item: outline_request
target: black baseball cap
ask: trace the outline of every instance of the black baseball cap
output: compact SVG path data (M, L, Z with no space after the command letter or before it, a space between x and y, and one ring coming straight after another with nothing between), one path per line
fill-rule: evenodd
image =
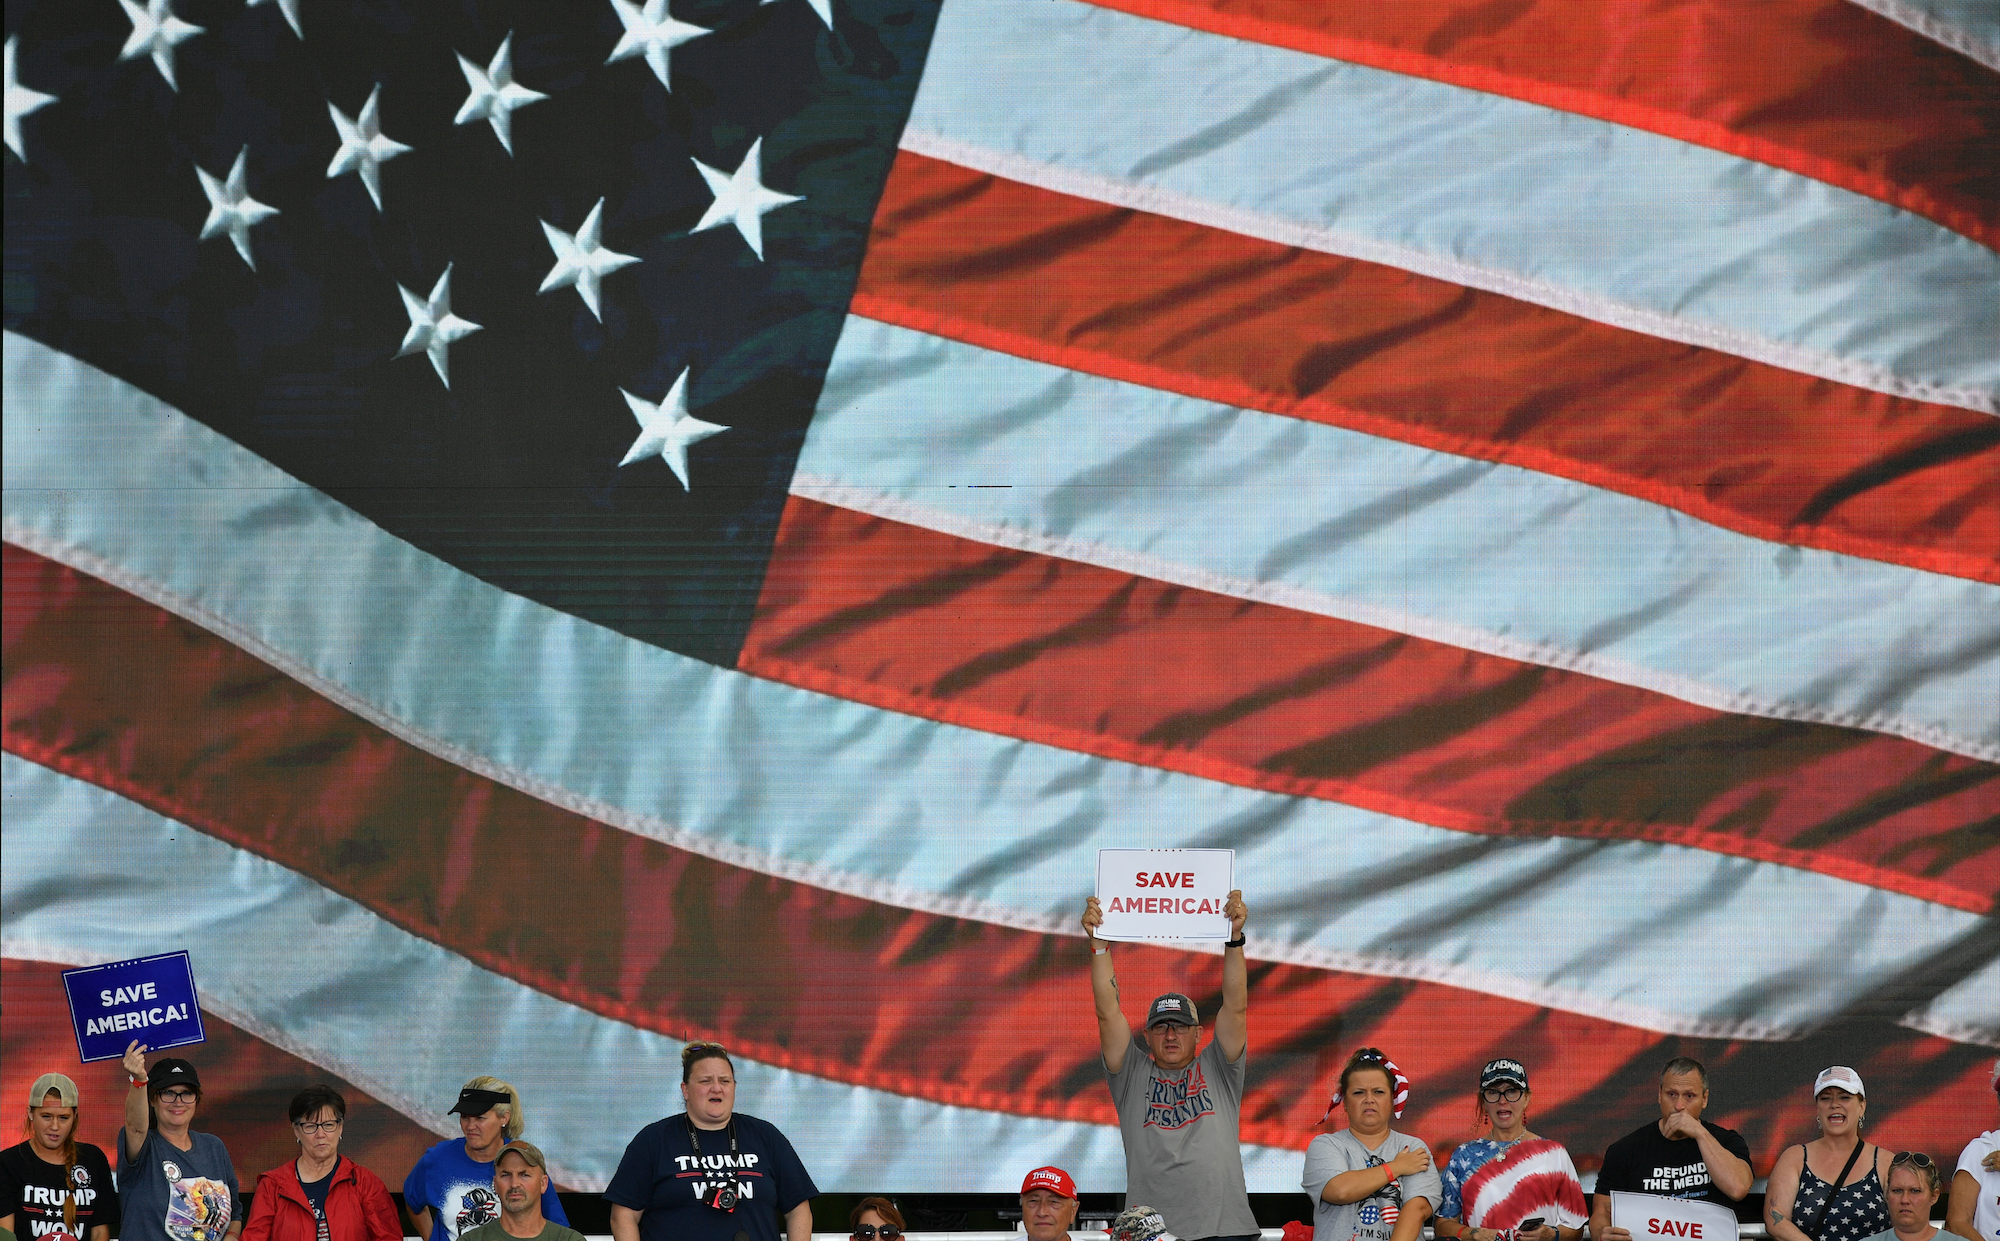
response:
M1525 1090L1529 1088L1525 1067L1515 1060L1502 1058L1488 1062L1481 1071L1478 1085L1481 1090L1500 1083L1511 1083Z
M198 1092L202 1086L194 1065L185 1059L175 1058L166 1058L156 1061L150 1068L148 1074L148 1089L158 1092L174 1086L184 1086Z
M470 1117L484 1116L496 1106L510 1102L510 1096L504 1092L470 1088L465 1088L447 1114L458 1114Z
M1196 1006L1188 996L1178 993L1166 993L1155 999L1150 1006L1146 1023L1147 1030L1158 1024L1169 1023L1196 1026L1200 1024Z

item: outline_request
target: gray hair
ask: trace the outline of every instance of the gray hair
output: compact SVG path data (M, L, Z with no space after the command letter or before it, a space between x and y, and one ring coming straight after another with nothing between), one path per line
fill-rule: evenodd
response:
M1663 1068L1660 1075L1662 1079L1671 1075L1694 1074L1698 1076L1705 1090L1709 1086L1705 1068L1698 1060L1684 1056L1678 1056L1669 1060Z

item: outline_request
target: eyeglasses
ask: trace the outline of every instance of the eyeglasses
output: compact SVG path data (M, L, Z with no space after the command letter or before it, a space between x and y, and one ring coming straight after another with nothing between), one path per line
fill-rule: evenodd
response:
M1481 1093L1484 1100L1489 1103L1512 1102L1517 1102L1523 1098L1525 1092L1522 1087L1511 1085L1503 1089L1499 1088L1485 1088Z
M195 1101L197 1097L193 1092L182 1089L162 1091L157 1097L160 1101L182 1103Z
M1384 1052L1372 1047L1365 1047L1354 1053L1353 1060L1357 1062L1365 1062L1382 1063L1388 1060Z
M885 1241L895 1241L903 1235L902 1230L891 1224L885 1224L879 1227L872 1225L862 1225L855 1227L851 1235L858 1241L873 1241L879 1235Z
M330 1133L340 1128L344 1121L339 1119L324 1121L298 1121L294 1122L295 1127L302 1133Z

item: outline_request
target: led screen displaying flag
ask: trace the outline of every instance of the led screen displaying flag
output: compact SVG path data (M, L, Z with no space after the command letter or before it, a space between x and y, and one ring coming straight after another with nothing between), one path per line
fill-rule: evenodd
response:
M1870 1084L1870 1135L1944 1156L1989 1123L2000 982L2000 21L1975 0L1627 3L1622 0L766 0L390 3L71 0L7 8L4 905L8 1077L58 1068L38 1005L59 968L187 948L209 1016L210 1119L249 1170L285 1157L278 1099L323 1075L366 1097L365 1155L394 1180L472 1075L512 1080L560 1182L600 1189L638 1127L675 1109L680 1041L716 1038L736 1051L743 1109L787 1130L822 1188L1010 1191L1030 1166L1059 1163L1088 1191L1121 1188L1123 1161L1097 1054L1079 915L1100 847L1229 847L1250 909L1252 1019L1243 1149L1253 1191L1296 1190L1302 1149L1347 1053L1380 1045L1414 1081L1403 1128L1442 1148L1465 1138L1478 1066L1503 1053L1529 1066L1536 1131L1568 1143L1580 1168L1651 1113L1658 1064L1686 1053L1712 1066L1712 1116L1747 1133L1760 1166L1809 1132L1813 1073L1845 1062ZM1219 957L1136 945L1116 949L1127 1008L1173 988L1214 1009Z

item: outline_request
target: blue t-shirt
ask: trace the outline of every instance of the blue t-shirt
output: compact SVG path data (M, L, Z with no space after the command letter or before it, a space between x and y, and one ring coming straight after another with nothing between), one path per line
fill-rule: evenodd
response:
M464 1138L446 1140L425 1151L404 1182L403 1195L411 1212L428 1207L433 1217L432 1241L456 1241L460 1234L500 1217L500 1203L494 1188L494 1162L480 1162L467 1155ZM550 1221L565 1226L569 1224L552 1183L542 1196L542 1214Z
M733 1118L738 1153L731 1157L729 1130L700 1131L700 1156L696 1156L685 1112L660 1120L641 1130L629 1144L603 1196L608 1202L641 1212L641 1241L731 1241L742 1231L752 1241L780 1241L785 1214L819 1193L787 1138L771 1123L740 1113ZM741 1197L733 1213L716 1210L703 1199L718 1179L733 1171Z
M183 1152L155 1130L149 1130L137 1158L126 1158L125 1133L118 1133L120 1159L118 1177L122 1209L120 1236L127 1241L220 1241L231 1223L244 1217L244 1203L231 1159L222 1141L208 1132L190 1131L191 1148Z

